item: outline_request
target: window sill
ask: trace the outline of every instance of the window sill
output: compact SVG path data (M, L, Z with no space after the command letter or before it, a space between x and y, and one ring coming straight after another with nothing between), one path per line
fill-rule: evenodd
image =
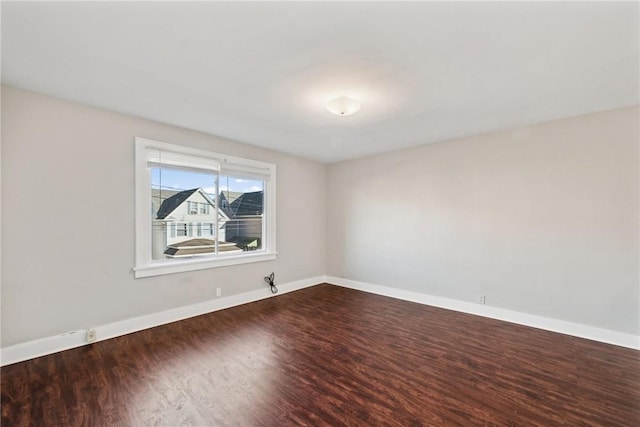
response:
M135 278L139 278L198 270L228 266L250 263L275 260L277 252L261 252L255 254L232 255L220 257L215 259L188 259L177 261L161 261L151 264L133 268Z

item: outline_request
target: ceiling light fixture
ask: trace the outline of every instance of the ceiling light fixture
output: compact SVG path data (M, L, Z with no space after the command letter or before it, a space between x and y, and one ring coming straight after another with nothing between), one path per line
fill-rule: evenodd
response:
M340 96L331 100L327 102L326 106L329 112L342 116L346 116L351 115L359 111L361 107L361 103L353 99L344 96Z

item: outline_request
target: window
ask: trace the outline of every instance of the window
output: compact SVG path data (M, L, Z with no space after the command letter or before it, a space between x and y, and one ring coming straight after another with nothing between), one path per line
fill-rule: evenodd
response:
M214 234L213 229L214 231L214 224L212 223L203 223L202 226L202 236L213 236Z
M136 247L135 278L275 259L275 165L267 163L219 154L140 138L136 138Z
M198 203L196 202L187 202L187 206L188 212L191 216L192 215L198 214Z

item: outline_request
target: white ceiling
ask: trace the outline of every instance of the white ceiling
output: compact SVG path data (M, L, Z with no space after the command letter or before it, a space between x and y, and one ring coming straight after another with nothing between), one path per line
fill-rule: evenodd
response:
M639 3L585 2L514 2L510 3L452 2L291 3L207 2L76 2L64 3L2 2L2 80L5 84L83 103L185 127L325 162L332 162L417 145L631 105L639 104ZM327 113L324 102L342 94L362 101L362 111L348 118Z

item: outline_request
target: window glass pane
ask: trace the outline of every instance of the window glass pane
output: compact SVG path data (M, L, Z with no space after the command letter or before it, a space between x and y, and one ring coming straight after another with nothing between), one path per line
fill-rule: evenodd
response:
M220 233L224 227L225 245L220 245L219 250L221 254L226 251L249 251L262 249L264 208L264 181L253 179L245 179L235 176L220 175L220 208L227 220L219 223Z
M168 167L153 167L149 169L151 174L152 216L152 260L178 259L186 257L205 256L215 255L216 237L213 232L206 236L201 236L201 224L204 220L215 225L215 198L217 177L214 173L196 172L183 169L172 169Z

